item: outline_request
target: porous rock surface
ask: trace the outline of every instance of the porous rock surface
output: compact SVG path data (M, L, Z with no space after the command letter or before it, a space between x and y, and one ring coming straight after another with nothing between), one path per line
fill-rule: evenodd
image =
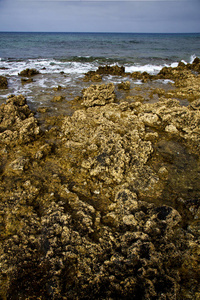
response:
M114 84L111 83L107 85L103 84L104 85L91 85L90 87L83 91L83 101L82 105L87 106L85 107L94 106L104 106L105 104L114 102L116 97L114 92L115 86L114 88Z
M0 143L12 145L28 142L32 139L39 134L39 128L36 120L33 113L29 108L23 95L18 96L12 96L8 99L6 104L2 104L0 108Z
M43 132L39 131L36 119L27 106L23 96L11 97L1 108L1 134L5 134L6 127L16 138L7 138L1 135L0 196L1 243L0 252L1 273L0 278L0 298L5 299L169 299L197 299L200 295L198 281L199 267L198 263L199 247L198 241L199 215L197 185L195 197L187 198L189 190L178 190L183 180L184 171L175 167L183 159L195 164L196 180L199 173L199 136L200 105L198 98L187 107L180 106L178 100L162 98L158 103L150 104L138 102L129 103L125 102L116 103L113 85L92 86L83 92L81 109L77 109L72 116L46 119L47 130ZM31 124L24 136L21 131L25 123ZM167 197L174 197L174 205L169 205ZM171 186L170 192L165 191Z

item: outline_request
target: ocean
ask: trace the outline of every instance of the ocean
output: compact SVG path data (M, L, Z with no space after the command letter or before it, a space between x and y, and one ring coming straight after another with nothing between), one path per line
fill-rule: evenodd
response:
M154 34L120 33L43 33L11 32L0 32L0 75L6 76L8 80L8 90L0 90L0 103L4 102L9 94L22 94L26 96L28 102L35 108L41 105L47 106L52 97L52 88L59 85L67 90L66 95L66 101L72 100L75 96L80 95L82 89L92 83L83 83L82 79L85 73L91 70L95 70L101 65L123 65L126 72L145 71L151 74L156 74L165 66L177 66L178 62L191 63L195 57L200 57L200 33L186 34ZM22 85L20 76L17 74L27 68L35 68L41 73L35 77L33 82L28 84ZM115 76L107 76L102 82L120 82L122 79ZM131 85L141 84L141 81L132 81Z

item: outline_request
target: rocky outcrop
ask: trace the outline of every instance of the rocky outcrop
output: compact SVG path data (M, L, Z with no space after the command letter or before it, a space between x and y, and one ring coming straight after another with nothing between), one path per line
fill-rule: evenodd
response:
M143 73L139 72L134 72L130 74L131 78L135 79L142 80L143 83L144 81L144 83L148 81L149 80L154 79L154 76L149 74L146 72L141 72Z
M114 92L115 86L114 88L114 84L111 83L106 85L105 84L101 85L91 85L90 87L83 91L83 100L82 105L87 107L96 106L103 106L108 103L112 103L114 102L116 97Z
M90 80L94 82L100 82L102 79L102 75L110 75L125 76L125 67L116 65L115 66L111 66L105 65L107 66L99 66L97 70L95 71L90 71L86 73L83 79L83 81L90 81Z
M111 66L105 65L107 66L99 66L96 72L97 74L108 75L108 74L111 75L115 75L122 76L125 72L125 67L116 65L112 66Z
M39 74L39 71L35 69L31 69L27 68L27 69L21 71L18 75L22 76L29 77Z
M8 88L8 85L7 78L3 76L0 76L0 89L4 89Z
M46 118L42 134L39 136L39 127L23 96L13 96L1 107L0 114L1 141L0 148L1 159L0 164L0 219L1 223L0 260L1 265L0 284L0 295L2 299L129 299L137 300L152 299L199 299L199 267L198 263L199 247L198 241L199 219L199 174L200 104L197 98L187 107L181 106L178 100L162 98L156 103L150 104L135 100L131 103L116 101L113 83L108 85L93 85L83 91L83 96L77 99L77 107L72 116Z
M40 131L33 113L29 108L26 102L26 99L21 95L17 96L10 96L6 103L1 105L0 110L0 143L6 144L13 145L20 143L26 143L37 136Z

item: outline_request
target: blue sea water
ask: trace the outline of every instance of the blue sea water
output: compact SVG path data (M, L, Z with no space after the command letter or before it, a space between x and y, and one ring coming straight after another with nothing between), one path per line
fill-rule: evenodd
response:
M1 64L4 62L26 62L31 59L32 63L42 60L49 61L59 65L59 63L69 63L78 62L92 67L98 64L111 64L116 63L126 65L127 67L139 65L143 66L147 65L158 66L183 60L189 62L192 56L200 56L200 34L153 34L119 33L50 33L0 32L0 52Z
M152 74L156 74L165 66L176 66L179 61L187 62L192 62L195 57L200 57L200 33L184 34L159 34L115 33L38 33L16 32L0 32L0 75L8 77L9 89L6 91L0 91L0 98L5 98L10 93L18 94L21 93L29 97L29 101L36 101L37 92L36 87L44 91L53 86L61 85L72 89L69 91L73 94L74 89L77 90L77 84L87 71L96 70L99 65L123 65L126 72L140 71L141 72L146 71ZM18 73L27 68L35 68L40 71L41 75L37 78L37 82L24 86L21 83ZM59 72L64 72L65 76L61 76ZM112 81L114 79L108 78Z

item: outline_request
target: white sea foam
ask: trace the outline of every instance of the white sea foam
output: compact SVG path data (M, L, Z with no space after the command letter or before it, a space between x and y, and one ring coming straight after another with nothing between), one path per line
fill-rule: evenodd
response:
M181 60L181 62L183 62L186 66L187 64L187 62L185 60Z
M177 67L178 66L178 62L175 62L170 65L165 65L166 67L170 67L169 66L173 68Z
M190 63L194 63L193 62L196 57L196 55L194 54L192 55L191 55L190 59Z
M97 62L85 62L67 61L65 62L53 59L30 59L26 61L0 61L0 75L9 76L17 75L23 70L27 68L34 68L38 70L42 74L57 74L61 72L68 74L80 75L85 73L91 70L96 70L98 66ZM179 62L175 62L171 64L156 65L150 64L143 65L137 64L129 65L125 66L125 72L147 72L153 75L157 74L164 67L177 67ZM196 56L193 54L190 59L190 62L192 62ZM187 61L182 60L186 65Z
M152 75L156 74L165 66L150 65L152 64L143 65L143 66L138 64L137 65L129 66L125 67L125 71L128 72L139 72L143 73L141 72L146 72Z

